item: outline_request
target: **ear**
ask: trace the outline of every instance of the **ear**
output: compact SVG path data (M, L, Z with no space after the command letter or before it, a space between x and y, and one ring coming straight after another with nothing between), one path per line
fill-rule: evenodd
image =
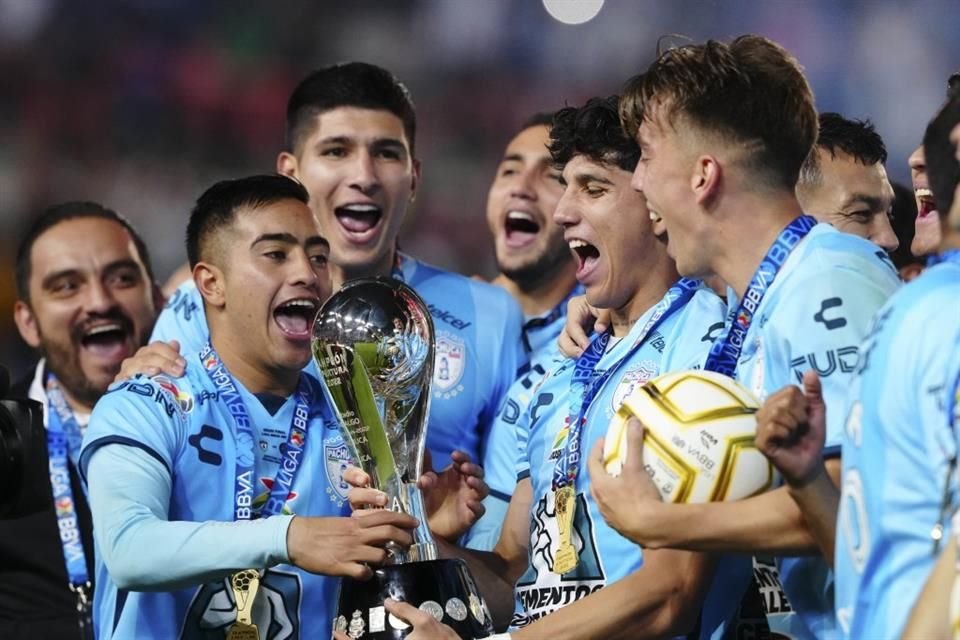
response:
M716 157L709 155L702 155L697 158L691 180L691 187L695 195L697 204L703 207L708 207L712 200L716 198L719 193L723 174L721 166Z
M298 168L298 163L296 158L292 153L285 151L278 153L276 161L276 170L279 174L299 179L297 174Z
M422 165L419 159L414 158L412 161L411 192L408 202L412 203L415 201L422 173Z
M27 303L21 300L16 300L14 307L14 321L21 336L28 345L33 348L38 348L40 345L40 331L36 321L36 317Z
M225 287L225 283L224 274L222 270L214 265L201 261L196 264L193 270L193 279L205 303L215 308L222 308L226 306Z

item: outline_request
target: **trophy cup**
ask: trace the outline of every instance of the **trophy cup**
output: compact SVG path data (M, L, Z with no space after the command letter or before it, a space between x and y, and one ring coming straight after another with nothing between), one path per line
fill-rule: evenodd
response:
M411 514L421 521L408 551L389 547L390 558L368 581L342 580L334 628L353 638L402 639L412 630L405 622L384 611L383 602L387 596L416 606L453 628L462 638L481 638L493 633L491 617L464 562L438 558L437 546L428 530L422 495L416 484L422 472L434 355L434 332L430 312L420 297L404 283L388 278L366 278L348 282L323 305L313 325L312 351L323 380L324 391L355 462L371 477L371 486L388 494L387 508Z

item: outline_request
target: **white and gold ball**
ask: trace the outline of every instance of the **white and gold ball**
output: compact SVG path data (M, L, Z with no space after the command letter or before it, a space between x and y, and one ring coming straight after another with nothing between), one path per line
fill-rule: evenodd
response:
M737 500L763 492L775 486L777 479L776 469L755 446L756 420L754 416L760 405L755 396L733 379L715 372L690 370L664 374L650 381L627 396L609 426L604 447L605 470L618 476L627 457L626 427L630 417L637 417L645 426L643 458L644 465L666 502L700 502Z

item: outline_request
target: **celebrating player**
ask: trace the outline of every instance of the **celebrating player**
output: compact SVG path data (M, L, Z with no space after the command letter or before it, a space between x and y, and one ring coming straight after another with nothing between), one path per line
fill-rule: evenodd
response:
M839 230L869 239L888 252L894 251L899 243L891 225L891 212L893 205L894 193L884 167L887 157L886 146L869 121L850 120L836 113L821 113L818 118L819 124L817 142L801 168L796 192L803 211L820 221L831 224Z
M551 154L563 170L564 193L553 215L578 258L577 276L592 304L612 309L611 330L594 340L585 356L575 362L559 358L537 389L533 403L518 421L518 478L498 544L492 554L444 546L445 552L466 558L493 608L495 621L502 625L513 615L514 639L561 636L617 638L660 637L687 633L696 627L713 562L702 554L668 550L644 551L616 533L603 521L591 496L582 453L603 436L618 403L633 387L664 371L693 367L709 350L709 328L724 317L721 300L698 283L679 278L645 206L643 197L629 186L640 151L619 126L615 98L590 100L582 109L566 108L557 113L551 133ZM733 611L739 594L722 593L730 598L704 610L699 629L702 638L722 629L724 615Z
M759 36L741 36L727 44L714 41L667 50L644 74L631 81L621 101L621 116L643 151L632 184L646 196L649 210L662 218L679 273L689 276L717 275L733 289L727 331L715 342L704 367L734 376L762 398L787 384L797 382L807 368L819 371L827 406L841 405L871 316L897 287L898 279L884 252L865 240L836 230L803 214L794 192L799 171L816 138L817 126L812 93L795 60L777 44ZM603 487L632 500L608 501L601 493L599 482L593 486L600 502L610 505L603 514L615 529L648 548L664 547L775 555L789 603L774 588L777 566L757 565L772 630L789 636L824 637L834 628L833 604L827 592L828 568L821 559L791 557L817 549L800 510L784 488L738 502L698 504L663 504L645 475L624 476L603 483ZM837 456L842 417L828 413L826 455ZM747 580L731 573L727 588L744 590ZM839 475L839 459L826 461L835 483Z
M520 303L525 315L523 335L530 361L527 367L509 389L497 413L483 463L490 494L484 502L485 513L468 534L467 544L472 548L491 550L498 539L511 494L516 485L515 461L516 453L516 422L531 400L533 391L550 365L556 350L555 342L565 320L567 301L571 296L582 292L575 279L576 261L563 236L563 228L553 221L553 212L563 192L558 168L554 166L547 147L552 116L543 114L531 118L507 146L488 195L487 220L492 234L500 275L493 281L508 290Z
M210 338L200 352L190 355L185 378L137 377L114 385L94 409L80 458L88 484L97 548L96 630L98 638L203 638L248 633L256 626L265 637L296 637L330 633L337 581L329 576L364 576L385 557L384 544L408 545L417 522L410 516L384 510L361 519L345 517L346 487L340 478L346 448L315 378L302 370L310 358L311 319L328 292L327 247L302 186L282 176L258 176L215 184L200 197L189 221L187 245L196 287L203 297Z
M434 268L398 251L397 239L408 205L414 200L420 177L420 164L414 154L416 120L414 107L406 88L385 69L364 63L350 63L324 68L306 77L290 96L287 112L287 148L277 157L277 170L300 181L309 192L311 205L330 244L331 272L334 288L355 277L382 275L402 279L427 301L436 327L436 357L427 444L435 462L448 460L454 449L465 450L473 460L481 460L495 412L525 359L520 336L522 317L517 305L503 289ZM195 283L189 282L179 287L159 317L153 340L180 340L184 353L199 350L207 339L202 306Z
M49 495L52 487L55 504L45 511L5 523L0 528L0 634L4 638L89 638L94 552L88 506L76 472L81 438L94 405L106 390L123 360L146 341L161 301L153 277L148 253L139 235L124 218L101 205L88 202L72 202L54 206L37 218L19 245L16 264L17 301L13 313L21 337L43 355L32 375L13 388L13 394L42 402L48 437L51 485L34 488L38 495Z

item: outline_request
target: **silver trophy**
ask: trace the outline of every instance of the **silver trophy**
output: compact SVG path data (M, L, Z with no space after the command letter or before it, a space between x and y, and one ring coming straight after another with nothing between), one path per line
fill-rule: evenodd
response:
M383 600L387 597L402 600L429 611L464 637L484 637L492 633L492 621L466 565L461 560L439 560L437 546L429 532L422 495L416 484L422 473L434 358L434 328L428 307L410 287L394 279L367 278L348 282L321 307L313 328L312 350L323 380L324 393L335 413L353 459L371 478L371 486L388 494L387 508L407 513L420 520L409 551L393 548L387 565L376 569L371 581L342 580L335 627L357 638L392 639L405 637L409 629L396 625L383 625Z

